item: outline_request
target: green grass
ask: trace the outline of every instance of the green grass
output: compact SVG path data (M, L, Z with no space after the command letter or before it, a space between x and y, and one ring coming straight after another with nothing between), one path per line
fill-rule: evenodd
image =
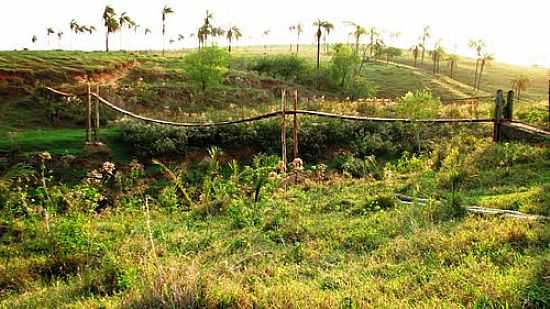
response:
M545 222L531 222L502 218L484 218L473 215L449 216L447 206L439 204L403 205L391 198L391 193L411 188L419 194L430 192L430 175L444 176L446 165L439 171L427 157L412 158L398 162L392 161L386 176L379 181L369 177L357 179L335 174L321 181L308 180L297 185L289 184L286 190L279 180L269 179L258 203L253 203L250 193L253 189L243 176L229 176L223 163L220 174L208 159L186 170L189 178L200 177L185 183L196 202L188 212L180 207L170 208L170 201L181 201L178 196L164 193L163 189L172 187L158 172L148 169L143 181L127 184L128 167L118 165L120 183L114 188L87 186L82 183L69 188L50 182L49 193L53 201L62 195L64 208L51 207L47 230L44 218L37 212L15 215L5 208L0 216L0 307L110 307L114 308L185 307L352 307L520 307L526 304L540 308L549 306L550 230ZM537 183L545 179L502 178L507 166L493 166L480 162L477 173L487 181L479 187L491 193L493 181L524 186L534 195ZM544 148L514 145L528 151L511 162L512 172L548 164ZM461 153L467 159L485 153L495 161L506 147L480 143L474 151ZM97 213L93 211L94 192L119 198L119 205ZM465 177L463 189L477 182L475 178ZM208 196L205 190L209 183L215 188ZM440 186L438 194L444 196L445 189ZM212 176L207 170L214 168Z
M4 133L0 135L0 153L34 153L47 151L54 155L80 155L85 154L85 129L31 129L29 130L23 130ZM128 157L127 147L120 143L120 131L115 128L104 128L100 130L100 139L108 145L112 152L114 157L120 160Z

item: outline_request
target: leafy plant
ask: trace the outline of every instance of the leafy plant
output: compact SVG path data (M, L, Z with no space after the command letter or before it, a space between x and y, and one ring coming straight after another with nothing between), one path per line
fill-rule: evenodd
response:
M183 67L186 73L191 79L195 83L204 91L209 87L220 85L223 81L223 77L228 70L229 62L229 56L227 50L216 47L206 47L200 49L185 56Z

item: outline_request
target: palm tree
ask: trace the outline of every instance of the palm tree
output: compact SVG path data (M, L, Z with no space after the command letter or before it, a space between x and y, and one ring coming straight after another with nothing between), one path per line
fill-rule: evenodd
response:
M295 31L296 30L296 26L294 25L290 25L292 26L288 26L290 27L288 28L291 33ZM293 50L292 45L292 41L290 44L290 52L292 53Z
M70 30L75 33L75 38L81 31L81 27L75 19L72 19L70 23Z
M443 56L444 58L445 53L446 53L442 45L442 40L438 40L440 41L437 41L434 47L433 51L431 51L432 58L433 64L433 74L439 74L440 72L440 61Z
M264 31L263 32L264 39L268 37L267 36L272 32L270 31L272 30L268 29ZM268 42L264 41L264 55L268 54L267 53L267 43Z
M318 90L320 86L320 54L322 31L321 29L325 27L324 26L325 21L321 21L319 18L317 21L312 24L317 27L316 35L317 43L317 86Z
M240 28L237 26L232 26L227 30L226 35L226 37L228 41L229 44L228 49L229 55L231 55L232 47L232 42L233 40L237 40L238 41L242 36L242 34Z
M217 38L219 37L223 37L225 34L225 30L224 30L220 27L212 27L211 30L212 45L217 44Z
M299 23L295 26L295 30L297 34L296 52L296 54L297 56L299 52L300 38L301 34L304 32L303 27L304 26L300 23Z
M162 21L163 25L162 29L163 43L163 50L162 54L164 57L165 53L165 44L166 26L166 22L167 16L174 13L174 10L167 5L163 8L162 13Z
M328 37L330 34L335 28L334 24L328 21L324 21L321 26L324 30L323 40L325 44L325 48L327 55L329 51Z
M412 46L410 50L414 59L414 67L417 67L417 63L418 57L420 53L421 44L419 43L418 43L413 46Z
M453 79L454 79L454 72L458 62L459 58L458 56L454 54L449 54L446 59L449 63L450 71L450 78Z
M478 78L477 83L477 90L480 90L481 79L484 71L484 68L488 65L489 65L492 60L494 60L494 56L491 54L486 54L483 54L480 60L480 69Z
M353 27L353 31L349 34L354 37L355 41L355 45L354 54L358 56L359 50L359 44L362 37L367 34L367 30L363 27L360 25L353 22L345 22L346 25Z
M529 86L531 82L531 80L528 76L524 75L521 75L512 80L512 86L514 90L515 90L517 95L516 96L518 101L520 100L520 96L521 92L522 91L526 90Z
M370 27L368 30L370 37L370 41L369 45L370 55L371 57L374 56L376 41L380 35L380 34L376 28L374 27Z
M61 48L61 44L62 38L64 34L62 31L58 32L57 34L59 46L59 48Z
M120 31L120 50L122 50L123 33L123 29L125 25L126 25L128 29L131 29L136 26L136 24L127 13L128 12L124 12L120 14L118 22L119 23Z
M36 45L38 41L38 37L35 35L33 35L32 38L32 40L31 40L34 45Z
M106 52L109 52L109 35L119 30L121 28L117 19L117 15L115 11L112 7L108 6L106 6L104 10L102 18L103 18L105 27L106 27Z
M50 45L50 35L55 34L55 30L54 32L53 28L49 27L48 29L47 27L47 34L48 44L48 48Z
M476 65L475 70L474 81L473 85L475 91L476 88L478 83L479 70L479 67L483 51L483 50L486 46L486 44L483 40L479 39L480 40L470 40L468 44L469 47L475 50L476 54Z
M424 64L425 53L426 49L426 42L431 36L431 27L428 25L426 25L423 29L422 35L421 35L420 39L422 43L421 44L422 51L421 60L421 64Z

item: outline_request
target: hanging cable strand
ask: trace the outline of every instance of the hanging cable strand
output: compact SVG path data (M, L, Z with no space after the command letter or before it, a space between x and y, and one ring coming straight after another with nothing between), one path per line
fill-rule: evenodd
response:
M280 116L283 111L277 111L237 120L231 120L216 122L176 122L152 118L134 113L118 106L110 102L92 91L91 95L104 105L115 111L131 118L151 123L181 127L201 127L220 126L237 124L251 122ZM400 118L369 117L363 116L346 115L324 112L304 110L288 110L284 113L288 115L305 115L355 121L386 122L421 123L490 123L494 121L492 118L478 119L422 119ZM46 89L58 95L69 97L73 97L78 95L71 94L48 87Z

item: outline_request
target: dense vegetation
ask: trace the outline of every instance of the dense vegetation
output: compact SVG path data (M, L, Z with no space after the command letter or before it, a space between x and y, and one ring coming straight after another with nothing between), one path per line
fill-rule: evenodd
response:
M101 95L118 105L146 116L177 121L210 121L240 118L279 109L282 89L300 88L299 108L355 115L419 118L441 117L492 118L493 100L451 103L441 99L474 95L460 71L470 60L460 58L455 80L444 77L446 68L433 75L427 64L414 66L397 52L377 47L366 64L349 45L326 46L317 71L313 47L301 46L299 55L288 55L288 46L263 48L233 48L231 53L208 47L210 28L206 28L200 51L158 54L40 52L0 53L1 73L11 76L0 80L0 103L4 111L0 116L0 307L94 307L159 308L298 307L466 307L489 308L506 307L549 308L550 230L546 221L475 215L467 211L470 206L512 210L531 215L550 216L550 148L517 142L497 144L491 143L492 126L483 124L437 125L356 122L299 116L299 157L286 167L280 161L280 118L224 127L181 129L130 121L102 108L100 137L108 146L84 148L82 99L59 99L34 86L35 78L48 74L47 84L78 92L86 90L85 75L102 82ZM525 101L517 103L515 118L542 127L548 124L543 101ZM517 69L498 65L485 69L480 92L509 87L501 72ZM289 116L287 153L293 153L292 120ZM539 86L523 92L528 99L541 99ZM384 101L371 100L376 95L392 99ZM120 22L107 13L106 22ZM413 198L409 204L402 201L403 195ZM328 27L325 21L318 20L319 27ZM541 70L531 73L542 79ZM22 85L26 91L12 92Z

